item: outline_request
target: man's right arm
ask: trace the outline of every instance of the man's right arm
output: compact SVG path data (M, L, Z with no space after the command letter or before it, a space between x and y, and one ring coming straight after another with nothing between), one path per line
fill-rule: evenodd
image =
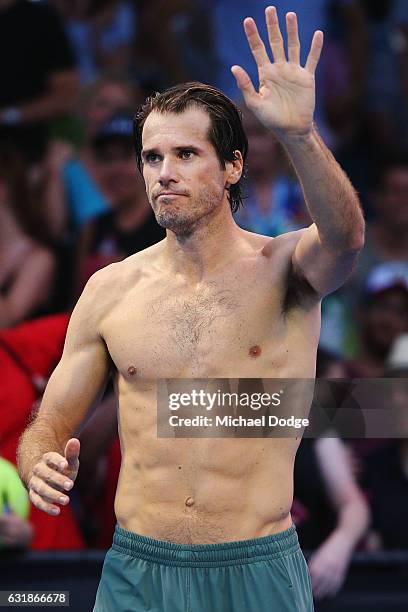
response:
M49 514L57 514L60 510L55 504L66 504L70 500L64 493L64 483L75 480L79 466L79 440L70 438L79 427L91 405L104 388L109 372L110 361L106 346L99 332L99 325L105 310L103 304L107 302L103 295L104 289L101 279L105 274L106 270L100 270L89 280L71 316L61 360L51 376L44 394L39 411L34 421L22 435L17 453L19 473L29 492L32 503Z

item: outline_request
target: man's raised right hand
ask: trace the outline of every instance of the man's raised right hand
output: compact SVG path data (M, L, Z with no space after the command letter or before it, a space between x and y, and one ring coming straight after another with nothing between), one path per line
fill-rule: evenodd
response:
M48 452L43 454L42 458L33 468L31 477L28 483L29 491L29 498L34 505L48 514L56 516L60 513L60 509L58 505L67 505L69 502L67 491L71 490L78 473L79 465L80 441L76 438L72 438L67 441L65 448L64 456L56 452Z

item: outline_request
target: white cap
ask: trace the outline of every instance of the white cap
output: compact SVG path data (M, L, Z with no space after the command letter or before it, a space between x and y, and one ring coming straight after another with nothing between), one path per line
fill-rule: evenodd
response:
M387 359L386 365L388 369L408 369L408 333L405 333L398 336L392 345L389 355Z

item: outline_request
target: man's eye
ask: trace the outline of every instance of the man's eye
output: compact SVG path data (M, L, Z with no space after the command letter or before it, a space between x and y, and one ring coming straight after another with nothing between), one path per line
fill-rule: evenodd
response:
M150 153L146 155L146 158L145 158L148 163L153 163L159 161L160 157L158 154L154 153Z
M194 152L190 150L182 150L180 153L180 157L185 160L191 159L194 154Z

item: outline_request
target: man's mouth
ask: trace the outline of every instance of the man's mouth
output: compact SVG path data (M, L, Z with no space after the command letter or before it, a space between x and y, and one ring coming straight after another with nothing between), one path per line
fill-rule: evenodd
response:
M157 195L159 196L155 196L158 198L163 196L164 197L173 197L178 196L185 195L185 194L174 192L162 192Z

